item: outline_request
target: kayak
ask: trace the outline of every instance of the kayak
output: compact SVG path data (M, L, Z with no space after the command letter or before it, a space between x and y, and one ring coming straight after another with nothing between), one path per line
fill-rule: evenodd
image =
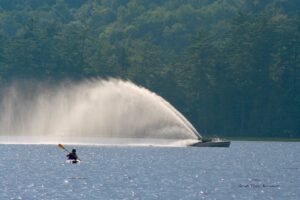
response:
M80 163L80 160L76 159L77 160L73 159L68 159L67 158L66 163L75 164Z

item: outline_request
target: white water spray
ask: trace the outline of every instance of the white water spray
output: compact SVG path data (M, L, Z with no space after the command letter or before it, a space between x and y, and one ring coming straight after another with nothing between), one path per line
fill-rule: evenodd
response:
M56 87L39 86L11 86L4 94L0 104L0 135L29 136L67 137L71 136L90 137L134 138L180 139L194 139L201 138L200 135L184 116L165 100L154 93L142 87L139 87L131 82L114 79L105 80L95 79L93 80L85 81L75 84L62 84Z

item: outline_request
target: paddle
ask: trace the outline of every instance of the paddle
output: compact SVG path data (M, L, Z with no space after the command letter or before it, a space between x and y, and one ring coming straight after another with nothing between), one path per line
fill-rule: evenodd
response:
M69 153L70 153L64 146L63 144L58 144L58 148L59 147Z
M58 147L64 150L69 153L71 152L69 151L65 148L63 144L58 144ZM80 160L80 159L77 155L77 160L81 161Z

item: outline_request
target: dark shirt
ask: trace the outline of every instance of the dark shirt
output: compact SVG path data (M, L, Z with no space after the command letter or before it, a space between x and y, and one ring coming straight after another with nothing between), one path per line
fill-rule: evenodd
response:
M68 159L74 160L78 159L78 155L77 157L76 153L70 153L67 155Z

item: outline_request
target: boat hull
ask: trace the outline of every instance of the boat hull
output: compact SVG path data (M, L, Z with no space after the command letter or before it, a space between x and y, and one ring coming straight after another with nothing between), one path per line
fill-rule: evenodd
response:
M230 141L218 141L204 142L200 141L196 143L189 145L192 147L229 147L231 143Z

